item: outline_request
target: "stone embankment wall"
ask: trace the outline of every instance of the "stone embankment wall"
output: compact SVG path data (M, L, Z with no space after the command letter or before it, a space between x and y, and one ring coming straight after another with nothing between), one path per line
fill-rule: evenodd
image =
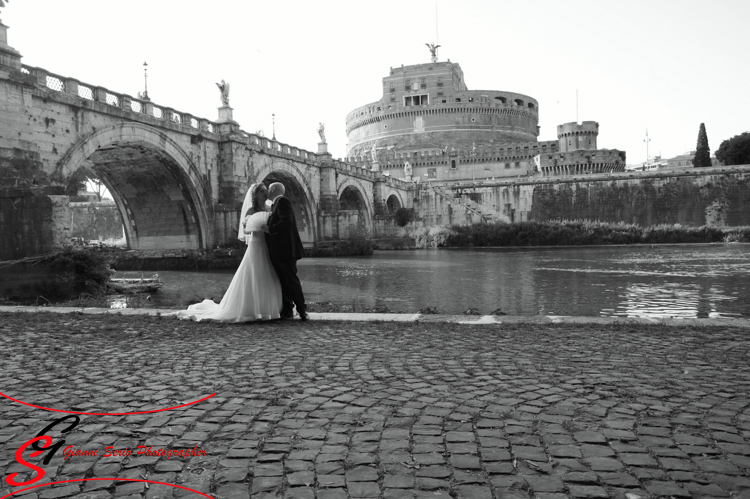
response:
M416 193L415 208L417 216L425 226L478 223L483 220L512 222L580 219L630 223L646 226L662 224L705 225L721 227L750 226L750 165L727 167L693 168L662 172L630 172L572 177L518 179L514 181L464 183L451 186L424 186Z

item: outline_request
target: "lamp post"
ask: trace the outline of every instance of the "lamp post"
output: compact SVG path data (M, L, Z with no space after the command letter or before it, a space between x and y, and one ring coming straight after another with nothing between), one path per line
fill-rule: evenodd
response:
M273 127L272 131L273 133L272 140L276 140L275 133L275 115L276 114L272 113L272 127Z
M648 131L646 128L646 137L644 140L644 141L646 144L646 152L647 152L645 164L649 164L648 163L649 158L648 145L651 139L648 136Z
M147 84L147 66L148 68L147 62L143 62L144 70L144 89L143 100L146 101L150 101L150 99L148 95Z

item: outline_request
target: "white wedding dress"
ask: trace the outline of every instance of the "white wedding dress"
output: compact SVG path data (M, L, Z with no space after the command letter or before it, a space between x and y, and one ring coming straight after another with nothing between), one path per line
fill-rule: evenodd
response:
M279 319L282 306L282 295L280 281L271 263L265 239L261 226L267 223L270 212L263 211L246 217L246 230L251 232L246 236L247 250L227 290L219 304L207 299L200 303L190 305L187 309L170 315L197 321L210 320L224 322L242 322Z

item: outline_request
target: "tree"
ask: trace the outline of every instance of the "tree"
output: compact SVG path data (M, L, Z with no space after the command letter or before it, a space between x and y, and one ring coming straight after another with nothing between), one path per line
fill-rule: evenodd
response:
M412 209L400 208L395 212L394 217L396 224L400 227L404 227L414 219L414 213Z
M710 155L710 150L704 123L700 124L695 155L693 159L693 167L708 167L712 166Z
M716 153L716 158L723 164L727 166L732 165L739 165L750 164L750 132L745 132L722 142Z
M77 196L79 192L86 189L87 177L83 169L79 169L71 175L68 181L66 188L65 194L69 196Z
M93 189L91 191L97 195L98 201L102 201L103 196L109 193L106 187L99 178L92 177L87 177L87 188Z

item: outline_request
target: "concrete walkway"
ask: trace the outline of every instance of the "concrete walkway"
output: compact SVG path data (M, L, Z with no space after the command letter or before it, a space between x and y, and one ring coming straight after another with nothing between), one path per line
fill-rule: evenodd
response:
M486 315L482 316L464 315L412 314L388 313L309 313L310 319L314 321L392 322L435 322L466 324L548 324L553 323L600 324L652 324L677 325L750 327L750 318L698 318L646 317L601 317L548 315L526 316L500 316ZM117 309L109 308L0 306L0 312L45 312L65 314L75 313L99 315L103 314L132 316L137 315L155 316L173 313L174 309L127 308ZM298 316L293 320L299 320Z
M0 316L0 392L9 397L41 407L83 412L141 412L180 405L215 394L198 404L167 411L134 415L87 415L71 432L48 431L54 442L66 441L46 467L43 482L100 478L37 488L12 496L30 499L203 497L175 487L125 479L158 481L229 499L346 499L350 498L427 499L725 497L750 498L750 328L747 321L710 319L653 321L610 318L426 316L403 314L312 314L312 321L275 321L245 324L198 323L157 316L154 310L122 310L1 307ZM66 415L2 399L0 405L0 497L20 489L5 482L9 474L20 473L16 480L28 480L31 473L14 458L16 450L56 418ZM137 456L138 446L150 447L152 452L194 450L203 456ZM97 455L63 457L63 448L70 446ZM104 457L106 447L133 454ZM46 455L30 458L28 449L22 456L37 465Z

